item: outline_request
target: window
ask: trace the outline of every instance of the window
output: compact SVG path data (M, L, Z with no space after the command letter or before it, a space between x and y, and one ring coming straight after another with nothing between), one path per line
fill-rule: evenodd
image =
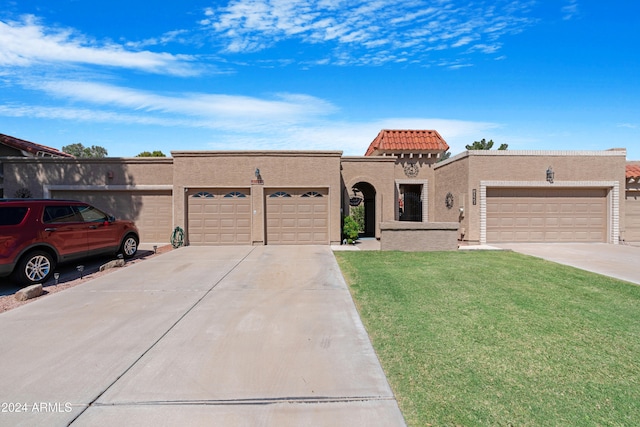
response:
M291 196L291 195L287 193L282 191L278 191L278 192L273 193L268 197L273 198L290 198Z
M0 226L15 225L20 224L26 215L28 208L26 207L0 207Z
M104 222L109 220L108 215L92 206L86 205L84 206L74 206L78 211L84 222Z
M300 197L323 197L323 195L315 191L311 191L309 192L305 193Z
M211 193L207 192L202 191L204 192L199 192L193 195L192 197L195 198L212 198L215 196Z
M224 198L246 198L246 195L243 193L237 191L233 191L225 195Z
M45 223L59 223L80 222L84 221L76 214L72 206L67 206L62 205L58 206L46 206L44 210L43 221Z

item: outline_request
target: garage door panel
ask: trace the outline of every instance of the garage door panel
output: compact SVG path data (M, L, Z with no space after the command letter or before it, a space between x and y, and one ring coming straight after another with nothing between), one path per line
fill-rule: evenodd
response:
M606 241L607 219L607 189L584 189L578 188L556 189L510 189L495 188L487 190L487 218L486 223L487 241L500 242L516 241L521 242L578 241L592 241L599 242Z
M328 244L328 198L326 189L270 189L265 192L267 209L267 244Z
M546 211L546 205L543 203L535 203L530 206L529 212L534 213L542 213ZM526 213L526 210L522 210L525 211Z
M250 198L246 197L248 190L211 189L203 189L201 190L190 190L188 197L188 235L190 244L203 245L227 245L250 244L251 234Z

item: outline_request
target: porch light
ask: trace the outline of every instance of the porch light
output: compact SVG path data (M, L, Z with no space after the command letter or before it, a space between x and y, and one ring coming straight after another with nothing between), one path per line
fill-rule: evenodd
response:
M359 190L355 188L352 188L353 194L349 199L349 202L350 206L355 207L359 206L362 202L364 198Z
M555 174L552 168L550 167L549 167L546 172L546 178L547 182L552 183L554 182L554 176Z

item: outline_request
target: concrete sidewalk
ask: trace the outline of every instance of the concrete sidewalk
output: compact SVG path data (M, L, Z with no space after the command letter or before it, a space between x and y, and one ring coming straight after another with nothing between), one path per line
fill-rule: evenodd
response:
M0 402L24 402L24 412L0 413L0 425L63 425L84 426L107 425L339 426L368 425L392 426L405 424L329 247L266 246L262 247L186 247L162 255L0 315L0 361L4 367Z
M640 285L640 247L625 245L618 245L599 243L510 243L508 244L493 244L498 248L511 250L555 262L631 282Z

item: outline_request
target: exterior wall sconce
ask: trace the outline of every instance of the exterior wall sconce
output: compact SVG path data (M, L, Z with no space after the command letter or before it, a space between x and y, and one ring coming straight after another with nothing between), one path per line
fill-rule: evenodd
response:
M554 177L555 173L551 167L549 167L546 172L546 178L547 182L552 183L550 184L554 183Z
M262 178L261 173L259 168L256 168L254 173L255 177L255 179L252 179L251 182L253 184L264 184L264 182Z
M360 191L356 188L352 188L353 194L353 195L349 197L349 205L353 207L355 207L359 206L362 202L364 198Z

